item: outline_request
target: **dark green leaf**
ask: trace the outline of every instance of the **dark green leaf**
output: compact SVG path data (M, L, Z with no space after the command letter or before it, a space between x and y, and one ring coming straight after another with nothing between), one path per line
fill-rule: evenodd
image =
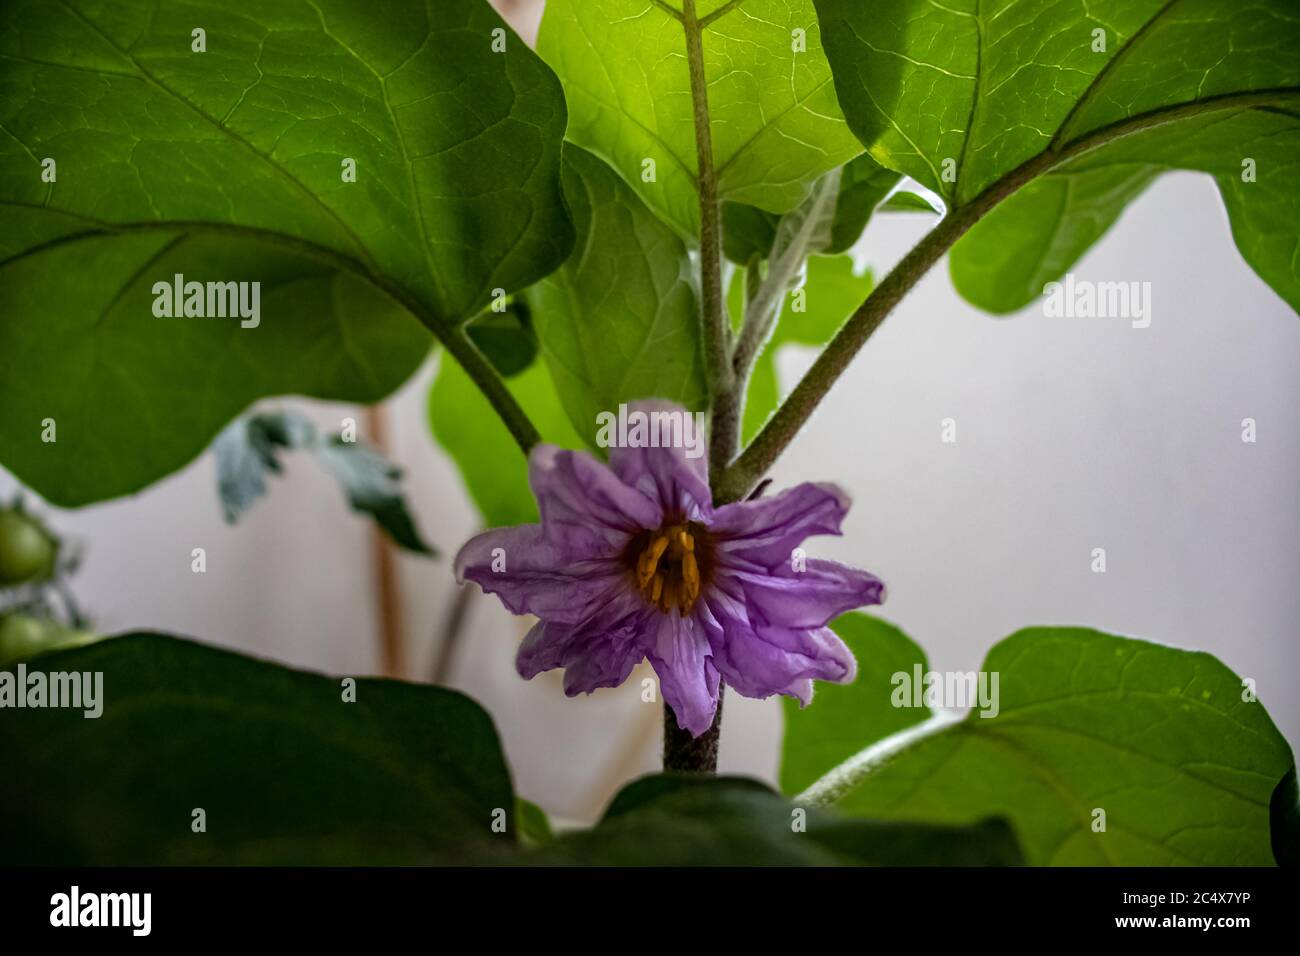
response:
M373 679L356 680L356 702L344 702L340 680L296 671L180 639L138 633L38 659L42 672L103 672L103 716L88 720L76 708L7 709L0 723L0 750L5 756L5 785L0 788L0 863L13 864L134 865L273 863L465 862L514 845L514 794L491 719L475 702L452 690ZM206 813L206 833L192 832L193 810ZM491 829L496 810L506 814L506 834Z
M1297 771L1293 766L1275 788L1270 802L1271 842L1274 858L1278 865L1290 867L1300 866L1300 790L1297 786Z
M531 309L522 297L509 304L504 312L488 311L467 326L468 336L502 376L508 377L517 375L533 363L538 353L538 344L531 318Z
M866 822L841 818L832 812L792 805L759 782L743 778L664 778L653 776L633 782L616 796L603 820L594 829L563 835L537 855L534 862L594 865L719 866L772 865L1016 865L1022 857L1008 826L997 820L958 827Z
M573 239L560 194L558 158L567 115L558 81L518 37L508 33L505 53L492 52L493 32L505 26L484 0L368 5L342 0L265 0L249 7L206 0L193 4L24 0L0 7L0 160L8 171L0 188L0 403L0 456L22 480L59 505L79 505L135 491L190 461L234 414L262 395L290 393L369 403L388 394L420 365L429 338L407 311L440 328L481 312L498 289L515 292L542 277L567 257ZM151 287L178 274L193 282L262 282L258 326L241 329L239 318L155 318ZM191 52L191 29L206 29L207 52ZM46 418L57 422L57 443L41 441ZM57 161L55 182L41 179L46 157ZM346 160L356 160L356 182L344 181Z

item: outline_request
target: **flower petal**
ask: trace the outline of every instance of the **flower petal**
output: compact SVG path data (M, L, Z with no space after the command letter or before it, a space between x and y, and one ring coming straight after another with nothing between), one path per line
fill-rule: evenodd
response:
M821 628L842 613L860 607L882 603L886 590L883 581L868 572L829 560L806 559L800 564L805 570L795 571L787 564L778 564L771 573L730 570L719 571L718 587L731 592L738 583L743 592L746 609L751 620L789 628Z
M659 503L668 517L674 520L683 519L708 524L712 515L712 495L709 487L707 449L703 429L695 429L695 415L675 403L659 400L630 402L628 408L629 415L640 412L648 417L669 414L684 427L673 434L683 440L663 447L610 447L610 467L621 480ZM693 444L686 442L687 437L695 439Z
M628 589L627 572L616 560L602 559L578 560L572 551L549 540L538 524L490 530L469 540L457 554L454 565L457 581L475 581L485 592L495 594L513 614L531 614L553 622L575 624L586 620L608 603L613 595Z
M685 618L675 612L655 615L658 627L654 644L646 654L658 676L664 700L671 707L680 727L697 737L710 728L716 712L719 693L719 674L711 659L712 648L704 624L693 615Z
M548 539L578 555L592 557L615 554L621 551L631 535L641 530L657 528L662 524L663 513L657 501L624 483L611 469L587 453L565 450L552 445L538 444L530 454L530 484L538 502L542 525Z
M577 673L566 673L566 693L590 692L598 687L614 686L626 678L627 674L645 655L645 649L654 637L654 628L647 620L652 613L638 596L625 590L613 594L608 601L584 620L575 624L540 620L529 632L520 646L516 660L517 670L523 678L530 679L544 671L560 667L577 669Z
M856 661L845 643L829 628L794 629L765 625L755 628L743 619L724 614L720 618L722 625L722 637L714 643L713 660L726 683L744 696L758 698L779 694L795 697L805 705L811 700L813 679L850 683L856 675Z
M769 569L790 564L791 554L808 536L830 534L837 535L850 504L849 496L836 485L829 483L803 483L771 497L724 505L715 512L711 529L718 541L719 556L724 561L730 557Z

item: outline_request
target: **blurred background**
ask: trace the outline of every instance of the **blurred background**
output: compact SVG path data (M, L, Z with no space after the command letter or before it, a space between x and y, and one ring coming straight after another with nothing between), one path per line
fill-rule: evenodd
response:
M1300 502L1300 319L1241 262L1210 178L1180 172L1162 178L1074 270L1077 280L1151 282L1152 325L1136 330L1125 320L1046 319L1038 304L1008 319L984 315L958 299L942 266L926 277L872 339L772 475L777 488L806 479L840 481L856 501L841 538L813 540L809 553L851 562L881 575L890 589L881 613L923 645L935 670L975 670L990 645L1024 625L1084 625L1214 654L1249 678L1294 748L1300 737ZM426 410L436 357L376 413L340 405L282 399L262 406L302 410L328 431L354 416L406 471L404 488L424 536L444 552L436 561L401 555L379 544L370 523L350 513L334 480L304 455L289 455L285 473L236 527L222 522L212 452L139 496L68 513L31 502L43 519L86 551L74 590L101 632L156 628L330 674L441 679L480 700L497 722L520 793L562 818L594 818L621 782L659 766L660 705L641 702L639 671L622 688L568 701L558 671L525 683L513 672L514 651L529 622L511 618L494 599L458 591L449 560L479 523L454 467L431 438ZM774 779L782 731L781 704L727 696L720 769ZM932 215L875 216L854 255L881 276L933 225ZM495 4L530 43L542 10L539 0ZM787 348L779 363L783 387L790 388L813 354ZM206 548L207 574L191 574L190 553ZM941 421L955 419L957 442L940 442ZM1106 548L1106 573L1091 571L1093 548ZM1244 418L1257 422L1257 442L1241 441ZM17 484L0 469L0 498L9 498Z

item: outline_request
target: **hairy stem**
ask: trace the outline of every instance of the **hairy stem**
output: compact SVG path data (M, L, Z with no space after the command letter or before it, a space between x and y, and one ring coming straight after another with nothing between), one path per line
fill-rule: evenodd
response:
M673 709L665 702L663 708L664 732L663 767L665 771L689 772L712 774L716 772L725 685L720 684L717 709L711 727L698 737L693 737L690 732L679 727Z
M702 42L702 27L697 17L695 0L684 0L682 14L692 99L698 170L697 181L700 217L700 254L703 349L711 402L710 466L712 473L721 473L735 456L739 441L739 400L730 352L730 335L722 288L721 217L713 150Z
M1068 144L1049 149L1006 174L966 204L954 209L898 264L844 324L791 393L745 451L720 475L715 473L713 487L716 504L743 499L772 466L881 322L952 245L1000 202L1037 177L1073 159L1124 137L1206 113L1275 105L1279 97L1294 99L1300 91L1291 87L1243 94L1226 94L1134 116L1094 131Z

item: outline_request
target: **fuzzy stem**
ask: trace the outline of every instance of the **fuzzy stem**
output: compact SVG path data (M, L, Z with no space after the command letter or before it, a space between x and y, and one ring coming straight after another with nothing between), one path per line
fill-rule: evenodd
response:
M711 727L698 737L692 737L690 732L679 727L673 709L665 702L663 707L664 731L663 766L665 771L688 772L711 774L716 773L725 686L720 683L717 709Z
M737 384L731 361L730 333L722 288L721 217L711 135L711 126L702 42L702 27L697 17L695 0L684 0L682 14L692 99L698 173L697 179L700 219L700 258L702 313L701 320L703 349L711 402L710 467L712 472L720 474L736 455L739 442L739 405Z

